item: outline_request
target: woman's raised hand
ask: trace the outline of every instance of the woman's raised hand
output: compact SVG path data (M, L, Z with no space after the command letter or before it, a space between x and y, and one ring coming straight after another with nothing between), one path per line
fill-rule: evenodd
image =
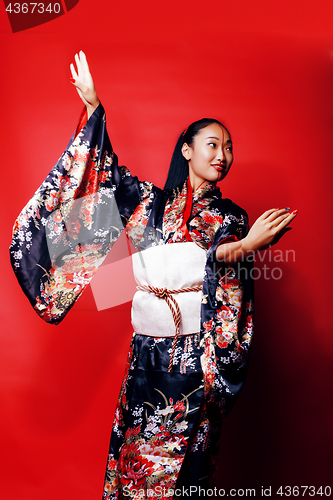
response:
M243 251L258 251L263 250L276 243L285 233L291 229L287 227L297 215L297 209L290 213L288 208L282 209L271 209L262 214L253 224L247 236L242 241Z
M85 55L83 51L80 51L79 54L75 54L75 61L77 69L76 70L73 62L70 66L70 70L73 77L70 80L74 86L75 86L80 97L87 108L88 114L88 119L100 103L94 85L93 81Z

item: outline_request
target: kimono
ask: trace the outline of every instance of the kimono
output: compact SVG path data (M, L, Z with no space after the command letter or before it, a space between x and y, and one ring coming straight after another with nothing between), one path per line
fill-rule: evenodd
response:
M222 420L230 411L244 383L253 333L253 292L250 263L246 262L231 266L217 261L216 250L219 244L244 238L248 230L247 213L230 200L222 198L219 188L213 183L201 187L190 197L188 181L171 191L164 191L149 182L140 182L123 166L119 166L107 133L104 109L100 104L88 121L72 138L65 152L16 220L10 250L11 261L19 283L38 315L47 322L56 325L63 319L87 286L123 229L136 250L141 252L171 244L178 244L172 249L183 249L182 244L197 245L205 254L199 309L200 326L197 331L179 336L172 357L171 372L168 368L174 337L134 333L130 346L126 368L115 412L106 472L103 498L107 500L131 497L137 500L143 498L181 498L186 488L190 487L193 499L199 487L206 487L217 455Z

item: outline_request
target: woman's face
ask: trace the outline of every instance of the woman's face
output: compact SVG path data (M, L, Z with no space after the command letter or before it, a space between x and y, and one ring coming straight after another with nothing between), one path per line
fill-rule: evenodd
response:
M231 166L233 160L232 143L229 134L225 128L216 123L213 123L200 130L194 138L192 146L190 146L185 143L182 148L182 154L188 160L190 183L194 192L199 186L208 182L217 182L225 178Z

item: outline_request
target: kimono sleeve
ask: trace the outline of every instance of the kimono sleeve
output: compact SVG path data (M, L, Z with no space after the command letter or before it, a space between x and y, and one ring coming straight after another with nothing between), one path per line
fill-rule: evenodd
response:
M117 157L113 151L107 132L104 109L100 104L81 131L73 136L66 150L33 197L24 208L15 222L10 250L11 262L20 285L35 310L41 318L50 323L56 324L61 321L89 283L140 201L142 194L140 184L136 177L132 177L126 167L119 167Z
M229 207L224 216L223 223L217 232L214 243L208 254L203 290L204 302L202 309L202 340L204 351L201 360L204 375L207 409L215 414L215 418L224 417L229 413L243 386L246 375L253 333L253 294L252 263L245 260L235 265L225 265L216 261L216 250L219 245L227 242L240 240L245 237L249 229L247 213L236 205L230 202Z

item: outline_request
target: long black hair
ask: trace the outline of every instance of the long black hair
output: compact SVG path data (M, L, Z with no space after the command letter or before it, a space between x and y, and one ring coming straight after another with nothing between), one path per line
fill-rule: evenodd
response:
M172 157L164 190L169 190L171 191L185 182L189 174L188 162L184 157L182 153L182 147L184 143L188 144L191 148L193 144L194 138L203 128L215 123L223 127L227 130L225 126L218 120L210 118L203 118L190 124L188 128L180 135L176 144Z

